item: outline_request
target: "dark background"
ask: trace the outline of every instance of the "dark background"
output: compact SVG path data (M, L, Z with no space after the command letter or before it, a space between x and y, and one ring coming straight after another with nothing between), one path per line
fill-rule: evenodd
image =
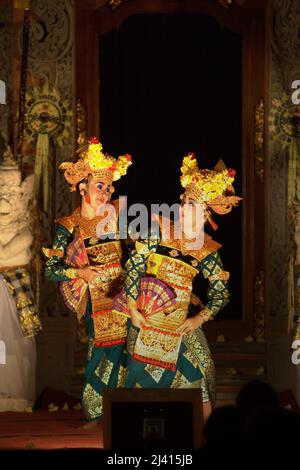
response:
M119 30L100 36L100 138L106 152L112 155L131 153L134 163L124 178L116 184L118 194L128 196L128 205L136 202L143 203L150 209L152 203L179 203L179 196L183 191L179 181L182 158L190 151L196 152L199 167L212 169L221 157L227 166L235 169L237 174L234 186L238 195L242 196L241 114L242 106L241 74L242 66L242 43L239 35L222 28L213 18L200 14L145 14L132 16L125 21ZM220 252L225 267L231 274L229 285L232 300L217 318L242 318L242 206L225 216L212 216L219 227L215 233L208 224L205 231L223 245ZM205 302L207 284L200 279L195 282L195 292Z

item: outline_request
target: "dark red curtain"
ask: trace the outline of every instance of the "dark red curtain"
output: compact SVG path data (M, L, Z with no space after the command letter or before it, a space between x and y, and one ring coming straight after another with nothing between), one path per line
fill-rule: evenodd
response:
M141 202L149 206L153 203L177 203L182 190L179 180L181 162L184 155L192 150L197 154L200 168L212 168L221 157L228 167L236 168L237 176L235 186L237 194L242 194L241 121L242 97L242 43L239 35L221 27L212 17L200 14L145 14L133 16L126 20L119 30L100 36L100 136L107 152L114 154L128 152L132 154L134 163L127 176L118 184L119 194L128 196L128 203ZM231 272L230 288L232 297L230 303L218 317L223 318L242 318L242 206L226 216L213 217L220 229L214 233L207 229L223 246L220 252L226 269ZM206 288L203 282L198 282L196 288L205 302Z

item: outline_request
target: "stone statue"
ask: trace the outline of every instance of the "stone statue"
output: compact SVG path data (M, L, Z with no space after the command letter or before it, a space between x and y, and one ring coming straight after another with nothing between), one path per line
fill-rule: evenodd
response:
M0 411L22 411L28 407L32 406L35 398L35 368L36 358L35 335L40 331L41 326L34 302L33 294L31 286L32 282L30 277L31 247L33 241L32 226L29 205L33 195L34 179L33 175L29 175L22 182L22 175L14 160L10 149L8 146L0 163L0 340L5 344L5 360L0 365Z
M34 175L28 175L22 183L21 180L21 173L16 166L15 167L9 147L4 156L2 165L0 165L0 267L20 266L27 265L30 261L31 256L30 249L33 237L31 232L30 223L30 215L28 211L28 205L33 195Z

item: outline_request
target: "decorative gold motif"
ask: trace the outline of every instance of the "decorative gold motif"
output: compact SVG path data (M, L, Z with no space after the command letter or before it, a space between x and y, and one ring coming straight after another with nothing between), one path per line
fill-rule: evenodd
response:
M217 280L228 280L230 276L230 273L227 271L220 271L220 272L213 275L208 278L210 282Z
M214 365L211 355L204 333L201 329L196 329L192 334L183 336L183 343L186 347L189 354L189 357L193 357L192 361L189 361L193 364L196 363L203 376L202 387L202 397L204 402L210 401L213 407L214 407L216 399L215 372Z
M102 416L103 410L103 396L96 392L96 391L90 384L86 384L85 389L84 387L82 402L84 411L87 418L91 420L96 419Z
M74 268L68 268L65 270L65 274L71 279L75 279L78 278L78 270Z
M127 350L128 352L132 357L134 349L138 333L138 330L135 328L131 326L129 329L127 337Z
M66 216L58 219L55 222L60 225L64 226L71 234L73 233L75 228L79 228L83 239L92 238L93 242L95 241L97 234L96 230L98 225L102 220L105 215L101 216L97 216L92 219L88 219L82 216L80 207L77 207L70 216ZM116 221L114 217L112 217L111 225L110 228L112 232L116 229ZM110 203L115 207L117 205L113 202ZM46 250L45 254L48 252Z
M87 360L89 361L91 360L94 346L94 342L93 338L89 338L88 343Z
M113 262L118 264L117 268L119 269L120 264L121 252L121 246L119 241L111 241L113 242L103 243L96 246L88 247L86 250L91 264L106 266L111 265Z
M201 387L202 389L202 399L203 403L211 402L211 389L210 391L209 386L205 379L204 380L203 378Z
M140 329L134 348L133 358L141 362L144 362L175 371L178 354L181 342L181 335L165 330L148 327Z
M91 245L95 245L99 243L99 239L97 237L93 237L89 240L89 244Z
M117 387L124 387L127 374L127 368L120 365L118 374L118 378Z
M220 215L225 215L229 213L232 209L232 207L234 207L238 206L238 205L242 198L241 198L237 196L225 196L221 195L217 197L216 197L213 202L210 203L209 206L215 212Z
M300 317L298 317L296 324L294 336L294 340L300 340Z
M97 216L92 219L88 219L82 216L81 217L80 209L79 207L76 211L76 219L77 217L76 226L80 227L79 228L82 236L84 240L85 239L96 236L96 229L99 222L101 222L102 218L101 216Z
M173 249L174 250L171 250L169 254L170 254L171 257L176 257L180 254L179 253L178 251Z
M190 363L196 370L198 366L198 361L194 353L192 353L189 349L185 349L187 350L183 353L183 355Z
M219 336L218 334L217 341L218 342L226 342L227 340L227 339L224 334L220 334Z
M243 341L246 342L253 342L254 340L253 336L249 335L247 335L244 339Z
M191 388L191 382L189 382L183 374L178 370L177 371L171 385L171 388Z
M265 135L264 131L265 119L265 114L264 101L261 97L255 107L255 114L254 137L254 151L255 171L255 175L258 179L261 184L264 179L264 147Z
M27 306L23 308L22 308L20 312L19 319L24 336L26 335L26 337L30 337L35 335L41 331L41 323L39 318L35 310L32 306Z
M9 292L14 299L17 310L17 314L20 324L23 336L26 337L31 337L36 335L42 330L41 322L34 303L33 294L31 288L31 280L29 271L21 266L12 271L3 271L3 275L1 277L9 290Z
M16 299L16 305L18 309L20 309L29 305L32 305L32 300L25 294L26 293L22 291L18 293L17 292Z
M42 247L42 251L44 255L48 258L55 256L62 258L64 254L64 251L62 249L58 249L48 248Z
M257 376L264 375L265 371L264 366L261 366L257 368L255 373L256 373Z
M203 169L199 169L195 154L189 153L183 160L181 168L181 185L185 188L185 192L181 197L185 203L186 196L191 197L202 205L205 218L211 225L214 229L218 229L211 216L212 210L221 215L229 213L233 207L238 205L241 199L240 197L236 196L232 184L234 180L236 172L232 169L227 169L223 161L219 161L213 170Z
M108 0L107 3L113 11L114 11L126 0Z
M103 151L103 147L96 137L89 139L88 144L77 150L76 154L79 154L78 160L74 163L70 161L63 162L58 168L64 170L64 176L67 182L71 185L70 188L71 191L76 191L76 187L79 182L90 175L101 180L110 186L110 192L113 192L112 182L119 180L122 176L126 174L128 168L132 163L130 154L121 155L117 159L109 155Z
M194 257L198 261L200 261L206 257L213 252L218 250L222 245L215 241L208 235L204 232L204 242L202 248L197 250L193 250L189 249L186 254ZM163 224L160 225L162 232L162 239L160 245L168 247L174 250L181 251L182 245L181 240L174 238L170 238L169 234L164 230ZM171 233L175 231L174 228L174 223L170 220L171 229ZM181 264L186 264L183 260Z
M165 369L151 364L147 364L144 370L149 374L156 383L159 383L165 371Z
M264 341L265 337L265 289L264 291L265 274L263 270L258 272L255 278L254 287L254 336L256 341Z
M157 277L164 281L172 286L177 286L181 288L181 290L192 290L192 286L191 284L195 276L198 272L196 270L180 260L163 257L160 263L157 273ZM154 255L151 254L149 258L155 257L156 260L160 256L162 256L158 254Z
M105 385L108 385L110 377L113 367L114 364L106 358L105 354L104 354L96 370L95 369L95 373L99 378Z
M127 318L123 316L112 313L110 309L91 315L94 322L94 342L95 346L100 347L111 346L124 343L126 339L127 333Z
M48 83L48 79L46 79L42 87L34 86L28 89L26 93L25 130L24 136L28 145L35 146L35 163L34 167L35 183L35 194L38 201L41 195L43 198L44 209L49 213L50 205L52 197L50 179L51 177L49 161L51 159L50 146L50 138L54 141L57 146L62 147L71 134L72 118L72 107L70 101L61 96L59 90Z
M289 149L290 146L293 140L300 137L300 104L294 104L292 103L290 94L285 93L281 93L280 98L274 97L272 100L272 106L269 119L269 126L271 138L279 142L284 150Z
M231 0L217 0L217 3L221 6L227 10L229 10L231 7L233 3L233 1Z
M76 120L77 146L78 148L86 144L88 140L87 138L86 129L86 109L81 102L80 98L77 98L76 107Z
M196 200L202 203L208 203L212 201L217 197L223 195L228 188L233 189L232 184L234 180L235 171L231 169L227 170L225 165L221 160L218 164L218 168L211 170L204 169L204 170L199 169L195 154L190 153L182 159L181 173L182 175L180 179L182 187L194 196Z
M226 370L226 374L230 376L235 376L240 374L240 372L235 368L230 368Z

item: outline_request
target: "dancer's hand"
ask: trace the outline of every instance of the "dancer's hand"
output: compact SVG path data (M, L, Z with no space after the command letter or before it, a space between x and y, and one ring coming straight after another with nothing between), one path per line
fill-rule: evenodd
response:
M177 332L181 333L181 335L191 333L197 329L198 328L202 326L202 325L205 321L205 319L198 315L195 316L186 320L185 321L184 323L177 328Z
M147 326L147 322L145 318L142 314L137 308L135 303L133 302L128 302L129 309L133 326L140 329L140 328L145 327Z
M88 283L90 283L98 278L99 278L99 273L92 269L93 268L86 267L88 268L82 268L78 269L78 274L80 278L81 278Z

